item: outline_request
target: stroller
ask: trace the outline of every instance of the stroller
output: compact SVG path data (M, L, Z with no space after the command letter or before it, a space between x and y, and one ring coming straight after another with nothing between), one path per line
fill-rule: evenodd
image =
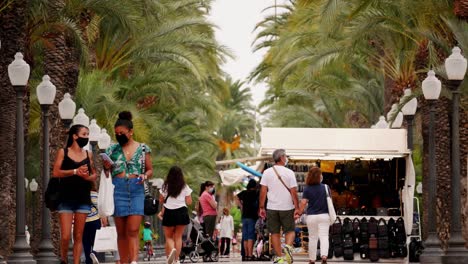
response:
M191 223L187 226L187 239L182 248L179 258L180 262L183 263L187 257L189 258L192 263L198 262L198 260L201 256L204 262L216 262L219 260L218 249L214 242L209 238L205 238L201 225L197 222L191 219Z

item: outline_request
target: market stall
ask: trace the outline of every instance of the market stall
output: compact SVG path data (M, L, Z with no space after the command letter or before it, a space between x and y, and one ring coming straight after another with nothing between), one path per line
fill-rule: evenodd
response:
M306 173L311 166L321 166L324 177L324 182L331 186L334 193L335 206L341 219L382 219L386 221L395 221L402 217L404 223L406 235L410 235L413 228L413 202L415 182L415 173L410 151L407 146L407 131L403 129L342 129L308 128L266 128L262 130L260 156L266 157L271 156L275 149L282 148L286 150L290 161L288 167L296 173L299 194L303 190ZM267 163L265 168L273 164Z

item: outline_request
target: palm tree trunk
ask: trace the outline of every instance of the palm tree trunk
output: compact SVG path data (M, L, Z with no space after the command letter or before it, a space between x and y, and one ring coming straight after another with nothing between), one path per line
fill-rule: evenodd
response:
M67 41L66 36L64 32L53 32L52 36L49 40L51 44L45 52L44 57L44 72L50 76L52 82L57 88L55 101L50 108L50 160L51 167L56 159L57 150L64 147L64 143L66 139L66 134L67 128L63 128L58 110L58 103L62 100L65 93L75 94L78 78L79 61L75 51ZM57 255L59 249L60 233L57 213L53 213L51 224L51 236ZM54 1L50 11L56 14L60 14L61 10L65 7L65 2L63 0L59 1Z
M1 232L0 239L0 255L9 255L14 241L15 230L16 190L16 157L14 153L16 153L15 137L16 131L16 114L15 93L11 85L7 72L7 67L12 61L16 52L20 51L24 53L25 46L27 9L27 1L23 0L15 0L7 8L0 13L0 39L2 39L0 57L0 103L2 110L0 113L0 130L0 144L2 148L0 155L0 185L3 191L0 194L0 228Z
M454 12L457 17L466 21L468 21L468 0L455 0L454 5Z

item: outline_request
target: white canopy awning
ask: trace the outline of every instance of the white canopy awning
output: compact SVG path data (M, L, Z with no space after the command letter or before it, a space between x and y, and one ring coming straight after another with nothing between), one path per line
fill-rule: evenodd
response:
M233 185L240 182L246 177L251 176L251 174L241 168L235 168L237 169L221 170L219 172L222 182L223 185L228 186ZM250 166L249 167L254 170L258 171L262 171L260 169L263 165L265 163L261 162L257 162L256 165Z
M410 152L407 146L407 133L405 129L363 129L309 128L263 128L261 136L261 156L271 156L274 150L280 148L285 149L291 159L317 159L326 160L349 159L359 158L364 159L389 158L407 156Z

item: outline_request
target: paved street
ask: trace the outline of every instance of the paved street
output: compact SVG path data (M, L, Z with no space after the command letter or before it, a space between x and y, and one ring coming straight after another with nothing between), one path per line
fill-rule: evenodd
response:
M239 264L244 263L271 264L273 261L264 262L260 261L250 262L242 262L240 256L233 255L229 258L220 258L219 261L221 263L228 263ZM338 264L351 263L355 264L360 263L372 263L368 260L360 261L356 260L351 262L338 259L336 260L331 260L327 263L334 264ZM294 255L294 263L307 263L308 261L307 255L301 254L299 255ZM157 264L161 264L166 263L165 257L160 257L153 261L140 261L139 263ZM399 259L388 259L384 260L381 260L377 263L408 263L403 260ZM106 264L114 264L111 262L106 262ZM200 259L197 263L203 263ZM187 264L192 262L188 261ZM320 262L315 262L318 263Z

